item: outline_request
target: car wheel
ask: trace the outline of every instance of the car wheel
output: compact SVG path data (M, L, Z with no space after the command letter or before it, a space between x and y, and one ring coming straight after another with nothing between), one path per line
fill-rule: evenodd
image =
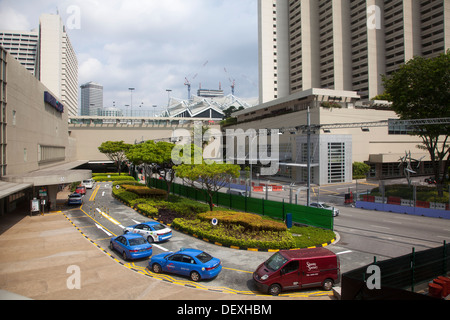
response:
M122 255L124 260L128 260L127 255L125 251L124 250Z
M199 281L200 279L200 274L198 272L194 271L192 271L190 275L191 280L195 282Z
M112 241L110 242L110 246L109 246L111 250L114 250L114 247Z
M152 237L150 234L147 238L148 243L153 243L154 241L153 237Z
M157 273L161 273L162 271L162 269L160 265L156 263L155 262L152 266L152 268L153 272Z
M334 281L331 279L326 279L323 284L322 286L324 291L330 291L332 288L334 284Z
M281 286L277 284L272 284L269 288L269 293L273 296L278 296L281 292Z

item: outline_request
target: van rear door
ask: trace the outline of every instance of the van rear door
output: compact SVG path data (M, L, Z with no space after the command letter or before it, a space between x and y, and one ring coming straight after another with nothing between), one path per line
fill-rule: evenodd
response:
M301 275L299 267L299 261L297 260L293 260L289 262L281 269L281 278L280 282L283 289L288 290L299 288L301 283L300 280Z

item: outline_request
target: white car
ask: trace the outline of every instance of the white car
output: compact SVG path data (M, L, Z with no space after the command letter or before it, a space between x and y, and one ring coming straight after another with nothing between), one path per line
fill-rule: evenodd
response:
M335 217L339 215L339 209L336 208L322 202L318 202L320 203L311 203L310 206L313 207L319 208L321 209L332 210L333 213L333 217Z
M130 226L124 228L124 233L130 232L139 234L146 238L149 243L156 242L160 242L168 240L172 237L172 230L166 226L162 224L155 221L156 222L147 222Z
M94 184L94 180L92 179L87 179L89 180L84 180L82 181L82 185L86 187L86 189L92 189Z

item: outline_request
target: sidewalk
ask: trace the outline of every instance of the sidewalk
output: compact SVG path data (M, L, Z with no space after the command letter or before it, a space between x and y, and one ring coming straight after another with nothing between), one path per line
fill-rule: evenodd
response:
M274 298L270 296L249 296L211 292L172 284L145 276L122 266L105 254L79 233L61 213L53 213L42 216L32 216L22 213L11 213L0 217L0 299L19 298L15 294L28 298L39 300L47 300L51 299L62 300L113 300L117 299L126 300L232 300L279 299L286 300L286 298ZM79 266L81 289L68 289L67 282L72 273L67 272L69 266ZM319 297L315 299L329 300L329 297Z

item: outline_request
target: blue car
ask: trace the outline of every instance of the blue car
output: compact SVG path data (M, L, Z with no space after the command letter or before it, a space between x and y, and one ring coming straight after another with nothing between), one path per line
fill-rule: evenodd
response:
M210 279L216 277L222 269L222 267L220 259L214 257L203 251L195 249L182 249L177 252L163 253L153 256L149 261L149 267L154 273L168 272L190 277L192 281L196 282L202 279Z
M146 258L152 255L152 246L147 242L145 238L138 234L130 233L111 238L110 243L110 249L115 250L122 254L124 260L133 259L137 259Z
M68 198L68 205L82 205L83 203L83 199L81 194L77 193L72 193L74 194L70 194Z

